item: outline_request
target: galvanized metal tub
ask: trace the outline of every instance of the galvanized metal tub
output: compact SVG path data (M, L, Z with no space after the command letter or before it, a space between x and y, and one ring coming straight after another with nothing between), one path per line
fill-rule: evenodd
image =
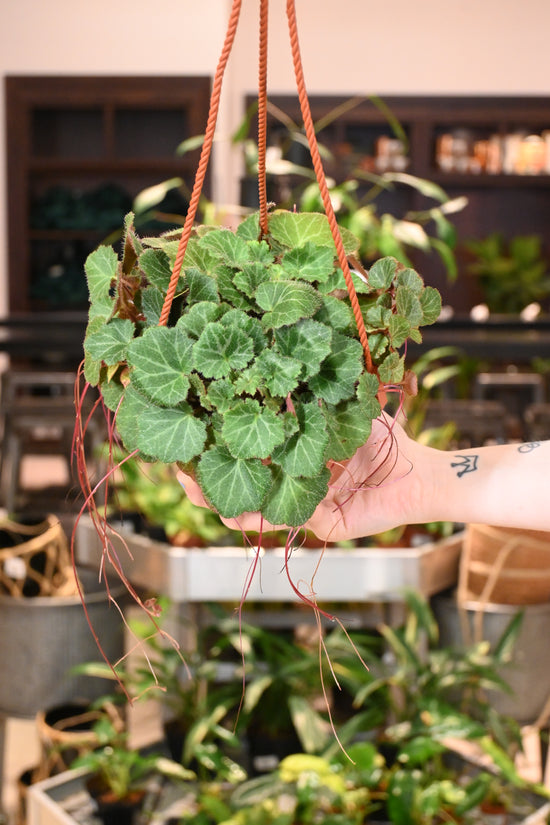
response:
M79 596L22 598L0 595L0 715L32 718L40 710L79 698L91 700L112 689L113 684L93 677L71 675L70 671L75 665L100 659L100 654L90 628ZM99 582L97 570L81 568L79 574L86 595L85 600L91 622L109 661L115 662L124 654L124 630L122 618L115 606L109 603L104 582ZM125 590L122 586L111 589L111 595L119 601L124 598Z
M503 634L512 618L521 611L523 615L521 627L514 649L511 662L500 669L499 673L512 689L513 694L491 693L491 703L498 711L515 719L521 724L531 724L536 721L550 696L550 658L547 654L547 641L550 637L550 602L524 606L471 601L461 602L460 610L455 596L440 594L432 598L432 607L440 630L440 645L445 646L460 646L479 639L478 629L481 625L481 638L487 641L494 647Z

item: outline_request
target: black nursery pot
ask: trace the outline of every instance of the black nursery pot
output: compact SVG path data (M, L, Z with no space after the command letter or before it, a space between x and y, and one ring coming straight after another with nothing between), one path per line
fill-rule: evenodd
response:
M137 825L139 816L147 793L145 789L136 790L123 799L115 798L95 777L91 777L86 784L87 789L96 804L96 816L105 825Z

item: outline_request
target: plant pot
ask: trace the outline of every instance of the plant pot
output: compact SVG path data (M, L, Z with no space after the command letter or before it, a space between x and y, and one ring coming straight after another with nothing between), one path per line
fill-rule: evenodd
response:
M91 632L79 595L26 598L0 595L0 657L6 677L0 681L0 712L7 716L33 718L39 710L61 704L81 697L90 701L112 690L112 683L105 680L69 675L72 667L99 658L97 644ZM78 574L86 593L85 602L91 622L109 661L117 661L124 652L124 628L121 615L110 603L104 582L98 581L97 569L79 569ZM125 593L125 588L113 586L110 595L120 603Z
M96 806L96 815L104 825L134 825L137 821L144 804L147 793L146 789L137 789L122 799L118 798L95 781L93 775L86 783L86 787Z
M512 619L520 610L523 614L523 620L510 663L500 669L500 674L513 691L513 696L503 693L491 694L491 704L499 713L513 717L521 724L532 724L544 709L548 696L548 686L550 682L550 658L541 654L541 640L548 638L550 631L550 603L524 606L504 605L471 601L458 603L457 597L444 594L435 596L432 601L433 611L439 626L441 647L460 646L484 639L490 642L492 647L496 645Z
M471 524L467 526L464 539L464 547L460 563L458 601L469 599L514 605L544 603L550 601L550 533L531 530L495 527L486 525Z

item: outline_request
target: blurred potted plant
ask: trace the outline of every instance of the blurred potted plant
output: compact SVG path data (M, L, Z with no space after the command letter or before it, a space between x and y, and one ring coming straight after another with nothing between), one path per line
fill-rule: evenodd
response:
M484 239L466 241L464 245L474 258L466 270L478 280L488 307L491 313L500 314L520 313L531 303L544 303L550 294L550 278L549 265L542 253L542 238L535 235L516 236L507 241L501 233L493 233Z
M128 746L126 734L116 730L106 719L97 722L93 729L100 746L81 754L72 764L73 769L86 768L90 774L85 784L97 807L97 815L105 825L132 825L143 805L152 777L162 777L181 782L187 782L196 778L193 773L165 756L154 752L144 753Z

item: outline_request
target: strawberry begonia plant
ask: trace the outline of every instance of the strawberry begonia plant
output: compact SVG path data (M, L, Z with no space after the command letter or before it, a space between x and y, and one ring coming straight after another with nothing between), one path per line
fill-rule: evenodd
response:
M374 372L368 372L327 216L278 210L270 214L268 235L260 238L258 215L248 216L235 230L199 225L189 240L168 325L158 324L178 248L178 233L140 240L127 216L121 261L111 247L101 246L88 257L86 270L91 303L85 345L85 378L100 389L105 406L116 414L117 432L127 450L150 460L177 464L196 477L209 504L224 517L235 517L246 511L260 511L270 524L303 525L327 493L330 475L327 465L347 459L368 439L373 419L380 415L379 391L407 383L402 349L407 339L421 341L420 327L435 322L442 306L438 291L424 284L419 274L389 257L380 259L365 273L357 263L352 275L368 337ZM340 230L346 254L353 260L359 241L344 229Z

